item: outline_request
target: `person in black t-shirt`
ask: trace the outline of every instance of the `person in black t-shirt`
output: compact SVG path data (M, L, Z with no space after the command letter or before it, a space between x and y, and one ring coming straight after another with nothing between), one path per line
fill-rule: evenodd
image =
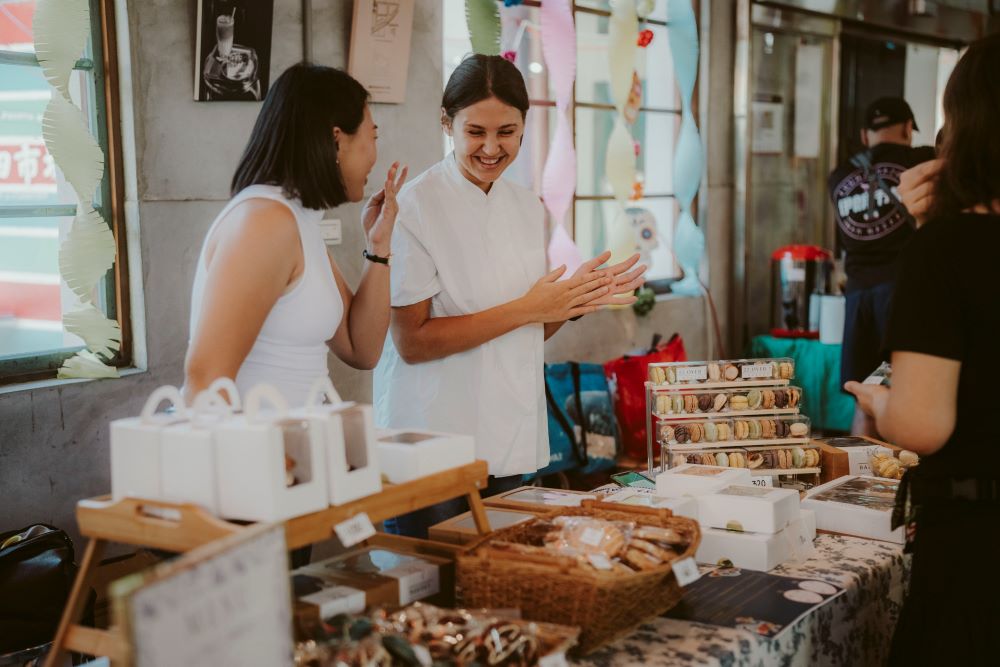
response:
M914 132L917 128L911 107L901 98L880 98L867 107L861 139L866 148L829 174L828 185L838 227L839 244L846 254L845 269L847 276L845 320L841 362L841 381L845 382L866 378L883 360L882 347L900 251L915 230L914 220L899 202L897 190L901 173L917 164L935 158L933 147L911 147ZM874 435L874 430L862 413L856 412L852 433Z
M996 634L1000 626L1000 580L988 571L1000 558L1000 467L997 463L996 361L1000 323L1000 292L995 285L997 249L1000 243L1000 127L996 120L1000 97L1000 33L972 44L955 67L944 94L945 125L941 161L930 183L928 222L915 232L903 252L886 342L892 353L892 388L849 382L844 387L855 394L862 409L875 418L878 429L889 440L924 457L918 466L906 472L900 485L894 516L906 522L907 548L913 554L910 583L892 645L890 665L996 665ZM926 204L925 187L907 193L907 201Z

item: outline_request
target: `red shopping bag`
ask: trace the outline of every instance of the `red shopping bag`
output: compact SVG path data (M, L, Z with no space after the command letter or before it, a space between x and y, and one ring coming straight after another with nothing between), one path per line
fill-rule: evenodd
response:
M622 437L622 449L624 457L645 462L647 458L645 389L644 384L647 379L647 365L656 362L687 361L683 342L679 334L675 333L667 342L661 344L659 335L654 336L653 343L648 354L633 356L628 355L606 362L604 368Z

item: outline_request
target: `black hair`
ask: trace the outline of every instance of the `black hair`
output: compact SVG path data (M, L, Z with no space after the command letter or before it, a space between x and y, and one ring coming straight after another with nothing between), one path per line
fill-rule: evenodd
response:
M529 99L524 80L520 72L513 63L500 56L491 56L476 54L467 57L462 61L450 76L444 91L441 105L446 116L453 120L457 113L463 109L494 96L504 103L519 110L524 119L529 107Z
M348 134L354 134L362 123L369 94L361 84L345 72L329 67L300 63L287 68L274 82L266 97L248 142L232 179L231 190L233 195L250 185L267 184L280 186L287 197L300 199L304 206L311 209L330 209L348 200L339 166L333 128L337 127Z
M943 163L935 184L929 218L935 218L954 214L979 204L992 208L994 202L1000 198L1000 173L995 166L1000 156L1000 126L997 122L997 111L1000 103L1000 33L975 41L957 63L947 83L943 97L945 121L940 152Z

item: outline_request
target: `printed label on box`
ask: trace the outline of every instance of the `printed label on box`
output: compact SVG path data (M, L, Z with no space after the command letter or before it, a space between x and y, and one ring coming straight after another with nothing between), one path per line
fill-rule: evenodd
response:
M701 575L699 568L692 557L673 562L672 569L676 577L678 584L683 587L688 585L699 579Z
M700 381L707 379L707 366L685 366L685 367L676 367L676 377L678 382Z
M773 366L769 363L762 363L760 364L749 364L741 367L741 378L746 379L771 378L773 374Z
M425 562L414 562L385 572L384 575L399 580L400 605L403 606L436 594L440 592L440 580L439 569L437 565Z
M363 512L355 516L334 526L334 530L338 538L344 547L350 547L375 535L375 529L370 519L366 513Z
M366 597L364 591L344 586L335 586L299 598L304 602L314 605L319 608L321 619L326 619L342 613L353 614L364 612L366 604Z
M772 493L772 489L765 488L761 488L757 486L730 486L718 492L723 495L728 495L750 497L765 497Z

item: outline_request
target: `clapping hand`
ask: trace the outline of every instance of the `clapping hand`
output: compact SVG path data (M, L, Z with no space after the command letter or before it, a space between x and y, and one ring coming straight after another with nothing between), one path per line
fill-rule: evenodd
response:
M592 306L613 305L630 305L636 302L637 298L634 294L635 290L644 284L646 265L636 265L640 258L638 253L619 263L602 269L597 269L610 259L611 251L606 251L584 263L578 268L573 277L580 277L590 274L603 275L612 279L607 293L599 296L587 304Z

